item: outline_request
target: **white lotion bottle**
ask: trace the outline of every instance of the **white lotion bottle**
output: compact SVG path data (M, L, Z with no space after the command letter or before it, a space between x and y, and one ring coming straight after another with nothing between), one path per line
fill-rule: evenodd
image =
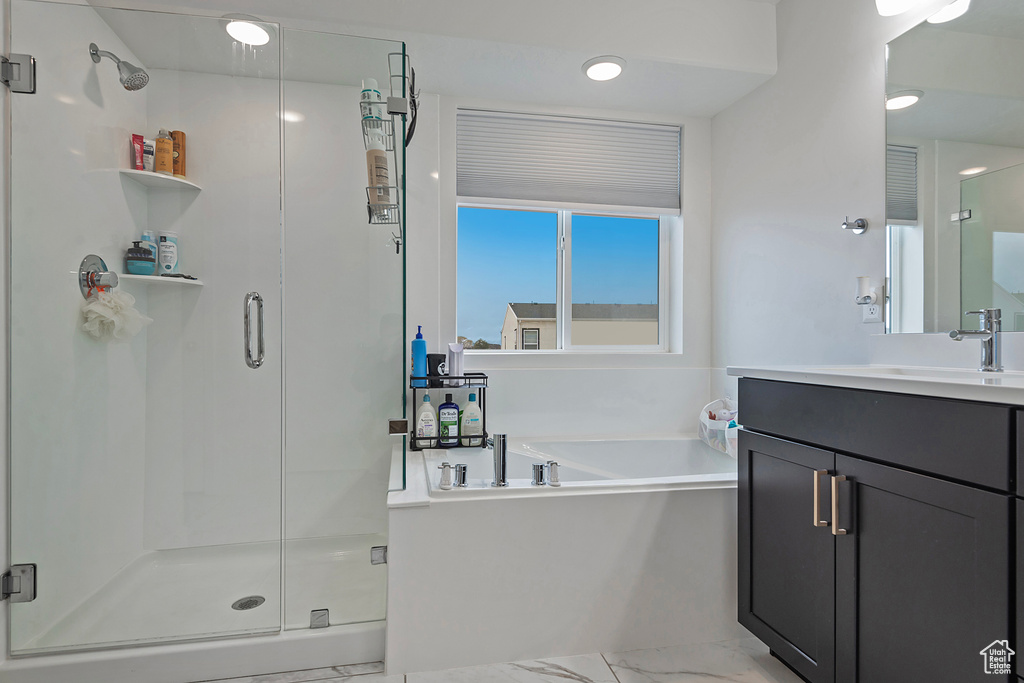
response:
M415 436L419 439L424 439L424 441L417 441L415 445L419 448L433 448L437 446L438 426L437 415L431 403L429 394L425 394L421 405L416 414L416 421Z
M482 422L482 412L476 399L477 397L475 393L470 393L468 399L468 403L461 413L460 420L460 435L462 436L461 443L464 446L480 446L482 442L482 435L483 431ZM477 437L475 438L465 438L467 437Z

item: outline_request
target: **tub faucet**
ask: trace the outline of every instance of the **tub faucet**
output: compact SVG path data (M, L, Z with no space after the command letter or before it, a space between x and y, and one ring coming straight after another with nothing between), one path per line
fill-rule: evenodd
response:
M967 311L964 315L979 315L980 330L951 330L949 336L956 341L971 338L981 340L981 366L979 370L983 372L1002 372L1000 345L1001 319L1001 309L992 308L979 311Z
M494 479L491 485L493 487L505 487L509 486L507 475L507 444L506 446L507 435L503 434L494 434L493 439Z

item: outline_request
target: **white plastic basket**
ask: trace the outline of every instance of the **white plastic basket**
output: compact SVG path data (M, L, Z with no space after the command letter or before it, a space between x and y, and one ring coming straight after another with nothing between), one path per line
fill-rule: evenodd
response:
M710 446L735 458L737 457L737 444L738 426L736 420L738 412L738 405L729 398L714 400L703 408L700 417L698 428L698 437Z

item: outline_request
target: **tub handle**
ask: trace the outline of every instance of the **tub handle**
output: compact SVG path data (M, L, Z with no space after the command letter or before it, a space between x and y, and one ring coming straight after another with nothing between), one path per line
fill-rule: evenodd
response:
M548 471L548 486L558 487L560 486L559 473L559 462L552 460L547 461Z
M821 519L821 477L828 475L828 470L815 470L813 474L813 523L815 527L829 527L829 521Z

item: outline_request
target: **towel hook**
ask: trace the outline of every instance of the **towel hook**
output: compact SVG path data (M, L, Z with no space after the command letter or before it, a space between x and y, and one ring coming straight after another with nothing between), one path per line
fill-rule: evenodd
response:
M845 222L844 220L842 227L844 230L848 229L853 231L853 233L859 235L865 232L868 226L868 221L863 218L858 218L851 222L847 215Z
M80 290L84 298L88 300L94 289L112 288L118 286L118 275L114 272L108 271L107 266L101 257L90 253L81 262L78 273Z

